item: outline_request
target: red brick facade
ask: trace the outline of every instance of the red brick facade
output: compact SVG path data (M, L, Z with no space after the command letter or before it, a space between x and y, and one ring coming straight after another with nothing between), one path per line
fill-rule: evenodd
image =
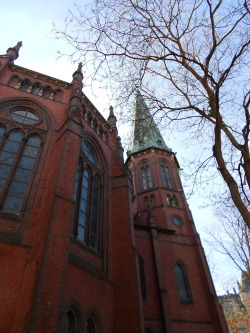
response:
M122 151L116 127L116 119L111 111L108 121L104 119L82 92L82 77L80 64L73 76L73 82L69 83L14 65L20 46L18 45L0 57L0 112L2 136L0 150L0 168L2 185L0 203L0 333L70 333L91 332L106 333L149 332L153 333L226 332L226 327L215 293L201 245L183 193L174 155L161 149L150 149L131 155L124 165ZM185 304L180 301L174 270L175 264L180 264L185 274L190 301ZM140 165L145 159L150 166L153 177L153 187L143 191L141 185ZM162 187L159 166L162 158L168 162L174 187L170 190ZM166 200L167 193L178 200L178 205L172 208ZM82 168L83 179L78 192L78 187L79 164ZM172 221L173 216L180 217L183 224L177 227ZM83 148L83 142L91 146L87 152ZM34 139L39 143L34 146L30 142ZM83 196L87 185L88 197ZM92 206L86 207L84 200ZM28 151L35 151L36 157ZM78 159L83 155L81 165ZM14 149L19 145L18 152Z

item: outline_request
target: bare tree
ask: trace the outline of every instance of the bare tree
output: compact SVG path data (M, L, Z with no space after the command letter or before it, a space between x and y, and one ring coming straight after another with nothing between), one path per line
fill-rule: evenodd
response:
M215 162L216 167L229 190L234 204L240 213L244 222L250 227L249 198L250 175L249 132L249 108L250 102L249 79L249 56L250 34L249 23L250 5L249 0L224 0L94 0L91 4L85 7L76 6L74 10L70 11L63 30L55 28L56 36L67 40L74 49L71 55L74 59L80 57L89 72L90 62L94 67L91 77L107 84L114 92L119 102L129 101L138 87L142 94L150 103L152 113L170 123L174 120L185 121L185 125L197 138L210 144L211 157Z
M228 202L223 204L218 208L216 210L216 228L212 226L206 227L205 232L209 236L205 241L208 246L217 252L225 256L225 259L229 258L236 268L243 273L243 275L250 279L250 231L246 224L242 220L242 218L237 210L230 200Z

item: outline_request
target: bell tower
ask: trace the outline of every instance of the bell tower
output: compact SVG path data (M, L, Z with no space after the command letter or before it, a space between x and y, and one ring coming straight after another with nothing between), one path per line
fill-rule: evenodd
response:
M215 292L199 237L196 231L192 216L186 201L179 174L179 165L175 155L165 142L141 94L137 92L135 107L135 118L131 141L131 149L128 153L127 165L132 175L134 190L134 194L132 206L134 222L135 244L138 260L138 265L145 332L183 332L227 332L225 323Z

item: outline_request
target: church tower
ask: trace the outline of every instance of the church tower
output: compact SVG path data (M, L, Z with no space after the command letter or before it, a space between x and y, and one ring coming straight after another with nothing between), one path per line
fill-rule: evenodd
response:
M221 310L217 300L199 237L196 231L192 217L186 201L179 175L179 165L175 155L165 143L143 98L138 91L136 98L134 127L131 140L131 149L128 153L127 165L132 175L134 191L132 208L134 221L135 245L138 258L138 268L140 276L143 314L145 332L171 333L206 332L226 332L225 322L220 320Z
M131 150L127 162L123 161L123 150L119 136L115 114L112 106L107 121L84 94L83 75L81 62L74 73L72 81L68 82L16 65L22 43L20 42L0 56L0 287L0 333L201 333L221 333L226 331L199 238L185 200L178 172L179 167L175 155L165 143L141 95L137 94L135 111L136 117Z

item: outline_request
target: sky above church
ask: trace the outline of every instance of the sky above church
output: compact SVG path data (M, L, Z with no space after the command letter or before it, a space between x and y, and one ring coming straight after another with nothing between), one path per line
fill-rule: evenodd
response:
M67 57L59 58L58 50L68 53L69 47L63 40L56 40L53 36L53 23L59 28L63 28L65 16L67 16L68 10L73 8L74 4L73 0L53 0L49 1L19 0L6 1L0 0L0 54L4 54L9 47L15 46L18 41L22 41L23 45L19 53L19 57L14 63L18 65L71 83L73 72L77 69L77 64L73 64ZM214 216L211 208L201 209L199 207L202 203L197 195L189 200L189 204L193 214L195 223L199 233L203 236L203 226L216 219ZM98 98L95 97L90 87L85 87L83 91L104 116L107 119L110 102L105 91L97 91ZM165 138L166 144L176 152L178 152L177 157L180 163L187 153L186 148L182 148L177 135ZM78 0L75 2L83 4L87 2ZM189 149L189 154L196 153L191 151ZM231 272L234 267L230 267ZM218 285L217 289L222 288ZM120 135L122 136L121 130Z

